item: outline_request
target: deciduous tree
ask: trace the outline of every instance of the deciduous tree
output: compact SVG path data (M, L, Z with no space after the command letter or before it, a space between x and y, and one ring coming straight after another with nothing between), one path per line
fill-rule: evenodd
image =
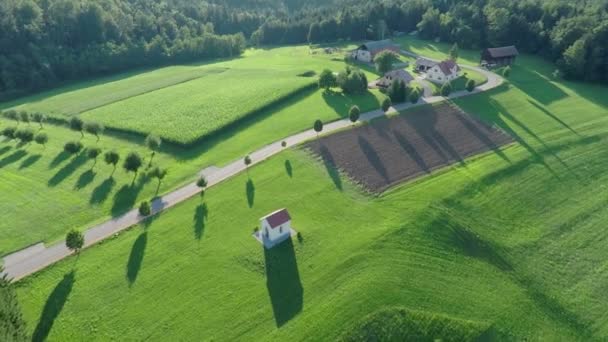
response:
M48 141L48 136L46 133L42 132L36 135L34 139L36 143L43 146L43 150L44 148L45 150L46 144Z
M84 124L83 120L76 116L74 116L70 119L69 123L70 129L80 133L82 138L84 137L83 128L84 130Z
M399 60L398 55L392 51L387 50L381 52L376 55L374 59L374 63L378 72L382 75L389 71L393 70L393 64Z
M108 151L104 154L104 158L105 162L109 165L113 166L112 176L113 175L116 169L118 163L120 159L120 156L118 152L111 150L113 151Z
M162 141L160 137L156 135L151 134L146 137L145 142L146 146L151 150L151 154L150 159L148 165L149 168L152 164L153 159L156 153L160 148Z
M66 242L66 247L72 251L77 253L78 254L80 252L84 245L84 236L80 231L73 229L67 232L65 244Z
M351 107L349 111L349 117L350 121L354 124L355 123L359 120L360 114L360 110L358 106L355 105Z
M97 122L87 122L85 123L84 124L84 130L88 133L94 135L98 141L100 140L100 136L99 136L104 130L104 126L101 124Z
M333 72L332 71L328 69L324 69L321 73L319 77L318 84L319 88L326 89L324 90L328 91L332 88L337 86L337 79Z
M132 181L132 183L134 183L137 176L139 170L142 165L143 162L141 156L136 152L130 152L125 159L123 165L124 169L128 172L132 172L134 173L134 177Z

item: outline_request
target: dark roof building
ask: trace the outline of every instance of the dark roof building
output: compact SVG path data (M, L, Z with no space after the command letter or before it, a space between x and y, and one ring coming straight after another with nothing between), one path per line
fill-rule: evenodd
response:
M486 64L507 65L511 65L519 54L517 48L514 46L506 46L504 47L488 48L482 51L481 56L481 64Z
M410 73L402 69L394 70L388 72L379 80L376 83L377 86L385 88L390 86L394 81L398 80L403 81L406 85L410 82L414 80Z
M425 58L420 57L416 59L415 66L418 71L425 71L431 68L437 64L438 63Z

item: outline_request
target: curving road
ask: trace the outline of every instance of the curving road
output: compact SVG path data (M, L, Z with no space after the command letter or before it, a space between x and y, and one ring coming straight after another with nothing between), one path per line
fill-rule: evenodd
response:
M4 257L4 274L15 281L21 279L71 255L71 251L65 247L65 241L60 241L48 247L38 244ZM90 228L84 232L86 248L143 221L146 218L139 215L138 209L134 209L122 215ZM488 80L485 84L478 86L472 92L460 91L452 93L448 98L440 96L432 96L421 99L417 104L405 103L396 105L389 109L389 113L398 111L430 103L436 103L478 93L492 89L502 84L503 80L500 76L481 68L469 66L460 66L464 68L473 69L484 74ZM309 129L265 146L250 154L253 166L280 152L285 148L280 145L282 141L286 141L288 147L296 145L308 140L313 139L317 136L315 130ZM152 202L152 215L169 208L199 194L200 190L194 182L175 190L157 199ZM203 170L198 174L206 176L209 188L246 170L245 164L239 159L221 168L210 167ZM350 127L352 123L346 118L329 123L324 126L323 134ZM379 109L361 114L360 121L365 122L386 115ZM406 51L401 53L415 57L419 56Z

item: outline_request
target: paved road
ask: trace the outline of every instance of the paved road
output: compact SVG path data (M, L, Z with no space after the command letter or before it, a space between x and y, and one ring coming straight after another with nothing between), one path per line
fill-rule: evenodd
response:
M72 254L65 246L65 240L45 248L38 245L30 249L15 253L4 258L4 266L6 275L14 280L18 280L42 269ZM133 209L125 214L93 227L85 231L85 248L141 222L145 217L140 216L137 209ZM281 145L282 140L287 143L287 147L299 144L316 137L316 132L310 129L265 146L250 154L253 166L280 152L284 149ZM177 189L155 200L152 204L152 215L165 210L200 193L200 189L193 183ZM207 178L209 188L245 170L245 166L241 158L221 168L210 167L199 172ZM461 91L455 92L448 97L451 99L466 96L488 90L499 86L502 82L502 78L484 69L474 67L464 66L481 72L488 78L488 82L476 88L473 92ZM417 104L406 103L393 106L389 111L389 113L429 103L436 103L447 100L443 96L431 96L420 100ZM352 125L348 118L325 124L323 134L346 128ZM362 114L359 120L364 122L386 115L380 109Z

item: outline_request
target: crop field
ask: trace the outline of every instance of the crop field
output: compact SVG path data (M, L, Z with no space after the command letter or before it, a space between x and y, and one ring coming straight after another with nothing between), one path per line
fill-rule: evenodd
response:
M143 156L149 156L149 152L143 145L143 138L136 135L120 134L103 135L98 143L93 136L86 134L84 139L80 139L80 134L69 130L65 127L46 124L44 131L50 136L46 148L33 144L24 147L0 137L0 191L6 200L0 201L0 211L5 219L0 220L0 235L7 237L0 240L0 256L40 241L49 243L61 239L70 228L86 229L94 224L116 216L130 209L141 201L150 199L157 195L156 180L144 178L129 190L133 175L124 171L120 162L111 182L112 168L104 163L102 156L91 171L92 162L86 159L86 152L78 158L70 158L62 152L64 143L72 140L81 140L85 148L98 145L104 152L115 148L124 158L129 151L137 151ZM348 96L339 92L326 93L318 90L310 90L291 97L285 102L274 105L201 143L186 149L165 144L154 159L155 165L168 169L168 174L158 189L158 194L162 194L195 178L198 171L211 165L222 166L264 145L311 127L313 120L330 121L346 117L351 106L356 104L364 111L377 109L383 96L377 91ZM244 59L252 58L249 62L252 67L258 67L265 58L285 60L286 56L301 57L300 64L315 70L330 67L336 70L344 67L344 62L331 61L332 55L311 56L303 55L303 48L293 47L261 51L249 51ZM116 85L99 81L94 87L111 87L106 90L111 93ZM7 126L16 126L14 122L0 118L0 129ZM78 97L74 94L72 105L79 103ZM159 69L159 73L165 76L165 69ZM31 127L36 130L36 124L32 123Z
M454 163L462 163L467 157L490 150L500 153L500 146L512 142L511 138L499 129L487 125L464 112L454 105L448 103L414 109L397 117L384 120L376 120L369 124L351 130L347 130L310 142L306 146L320 156L324 163L343 171L352 179L372 192L381 192L394 185Z

